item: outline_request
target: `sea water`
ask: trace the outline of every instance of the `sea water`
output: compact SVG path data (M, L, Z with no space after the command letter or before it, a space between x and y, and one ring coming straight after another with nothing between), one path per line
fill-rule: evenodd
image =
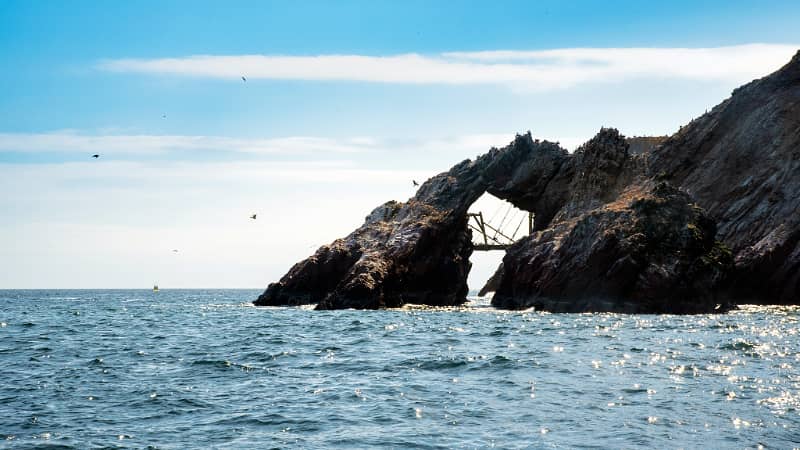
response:
M722 315L549 314L532 311L512 312L495 310L477 299L461 309L410 308L380 311L314 311L309 308L258 308L250 305L258 290L30 290L0 292L0 448L363 448L368 447L419 448L800 448L800 309L793 307L748 307Z

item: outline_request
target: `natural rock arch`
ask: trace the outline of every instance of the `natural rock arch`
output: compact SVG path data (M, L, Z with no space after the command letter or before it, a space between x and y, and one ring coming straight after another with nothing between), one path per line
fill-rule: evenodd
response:
M800 52L785 66L773 74L739 88L728 99L669 138L635 138L633 153L627 140L614 129L604 129L571 155L556 143L531 139L530 133L518 136L505 149L492 149L474 161L467 160L428 180L407 203L389 202L373 210L362 226L346 237L320 248L313 256L295 265L281 280L270 285L255 303L259 305L290 305L316 303L319 309L396 307L408 303L455 305L465 302L472 245L466 223L467 208L485 191L536 215L535 233L511 246L496 277L495 306L509 308L533 307L554 311L702 312L723 311L731 306L730 301L800 303L800 149ZM718 222L721 242L716 240Z
M534 140L530 134L518 135L512 143L501 150L494 148L474 161L467 160L425 182L407 203L389 202L375 209L361 227L346 237L321 248L311 257L297 264L277 283L271 284L255 304L270 305L317 303L319 309L399 307L407 302L448 307L466 302L468 275L473 244L466 222L468 209L485 191L536 215L536 233L511 249L516 253L525 243L544 244L554 252L548 256L550 265L559 258L558 248L548 237L559 236L573 243L585 215L615 201L624 192L633 200L655 197L652 190L641 178L643 166L642 157L629 155L626 139L613 129L602 129L598 135L571 154L556 143ZM507 277L502 275L494 304L506 307L523 307L532 300L541 302L544 293L560 302L559 288L574 298L578 287L575 283L556 283L555 268L545 264L539 274L544 281L553 280L550 284L523 290ZM615 248L614 260L606 261L607 265L621 264L617 260L629 261L622 279L603 283L588 283L580 277L580 268L573 268L570 279L601 290L587 291L609 304L603 309L613 309L612 294L621 302L630 300L630 272L647 270L649 262L641 251L633 256L623 248ZM712 223L699 232L709 245L700 245L692 260L710 250L714 244ZM627 210L628 204L615 203L617 221L638 220L643 216ZM659 255L658 262L678 266L678 250ZM606 276L610 267L581 268L595 276ZM685 213L675 226L681 227L698 218ZM518 270L518 265L506 261L504 275ZM685 275L684 270L669 274L672 278ZM626 243L627 236L620 236L620 242ZM635 227L630 227L629 234L635 234ZM584 250L593 255L591 246ZM639 181L634 191L629 187ZM595 212L598 217L609 213Z

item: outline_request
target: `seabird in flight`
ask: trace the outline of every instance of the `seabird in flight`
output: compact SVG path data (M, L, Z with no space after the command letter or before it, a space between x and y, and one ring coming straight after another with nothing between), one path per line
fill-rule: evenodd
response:
M243 81L244 82L248 81L247 80L245 76L241 76L241 78Z
M98 154L93 154L92 157L96 159L100 157L100 155Z
M257 214L254 214L250 216L251 219L256 220L257 216Z
M415 180L412 180L413 186L419 186L419 182L418 184Z

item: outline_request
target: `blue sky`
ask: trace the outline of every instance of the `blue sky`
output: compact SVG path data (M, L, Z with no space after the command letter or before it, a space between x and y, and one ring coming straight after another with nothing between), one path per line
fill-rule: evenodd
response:
M619 1L433 2L429 1L295 2L31 2L0 0L0 211L0 287L142 287L158 281L165 287L263 287L321 244L348 233L376 204L413 195L410 179L421 180L527 130L572 149L603 126L615 126L628 135L667 134L728 96L734 87L775 70L800 47L800 3L741 1L673 2ZM475 278L486 277L498 256L477 255ZM246 220L255 211L260 220Z

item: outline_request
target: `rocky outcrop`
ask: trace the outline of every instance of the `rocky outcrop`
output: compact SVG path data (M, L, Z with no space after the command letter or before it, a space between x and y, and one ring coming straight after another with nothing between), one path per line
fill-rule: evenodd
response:
M390 202L379 207L370 214L363 225L348 236L322 247L311 257L297 264L279 281L270 285L256 301L256 305L295 305L316 303L318 309L362 308L369 309L400 306L409 303L443 306L457 305L466 301L468 272L471 266L469 259L473 249L466 216L468 207L488 189L529 208L544 216L553 215L558 208L559 200L549 199L544 189L570 157L567 151L550 142L534 140L527 134L519 136L504 150L493 149L473 161L467 160L423 183L414 197L405 203Z
M646 183L629 186L616 200L569 219L559 221L552 227L521 240L509 249L503 263L502 278L491 301L493 305L510 309L531 307L554 312L610 311L636 313L691 313L728 310L730 305L716 296L716 290L724 280L732 264L730 253L715 238L715 225L687 195L666 183Z
M729 304L715 294L731 268L730 258L721 244L715 241L716 226L688 196L667 183L657 183L643 176L646 168L646 157L629 154L629 143L615 130L604 129L574 153L555 180L570 178L565 196L558 211L544 229L518 242L507 251L492 301L493 306L511 309L533 307L550 311L565 312L601 311L689 313L727 309Z
M668 138L625 138L613 129L604 129L572 154L552 142L533 140L529 134L518 136L509 146L463 162L425 182L407 203L388 202L372 212L362 226L346 237L320 248L313 256L295 265L282 279L272 285L254 302L258 305L317 304L318 309L397 307L409 303L444 306L464 303L472 242L466 219L467 208L485 191L535 214L534 233L510 247L492 283L496 292L491 304L505 308L535 307L552 311L599 311L695 313L724 311L732 306L729 300L798 303L800 267L800 54L777 73L736 90L731 98Z
M632 303L638 302L642 311L669 310L655 294L636 292L637 287L651 287L651 292L671 292L681 297L669 300L675 304L693 303L697 310L712 310L716 306L707 281L722 279L726 266L702 265L703 258L714 258L714 225L684 195L664 185L658 188L633 190L629 187L641 181L645 160L629 154L626 139L613 129L605 129L572 154L550 142L533 140L529 134L519 136L503 150L493 149L473 161L465 161L425 182L414 197L404 204L391 202L377 208L367 218L364 224L350 235L320 248L313 256L295 265L279 282L271 284L255 303L259 305L290 305L316 303L318 309L397 307L409 303L443 306L456 305L465 302L472 247L471 234L466 225L466 212L471 204L487 191L535 214L536 239L525 240L508 252L493 305L511 308L541 305L560 310L571 310L561 305L579 298L582 306L578 309L633 310ZM526 257L536 256L546 265L530 270ZM580 285L597 295L577 297ZM555 274L562 264L573 273ZM573 278L573 283L554 282L559 277ZM602 282L588 283L592 277L604 277ZM641 276L639 284L630 282L633 275ZM545 283L548 289L532 289ZM546 296L554 302L541 303Z
M279 281L270 285L256 301L256 305L291 305L316 303L319 309L398 307L408 302L443 306L463 303L467 292L466 277L470 268L469 257L472 251L471 236L466 227L466 205L471 204L482 189L479 174L472 169L473 163L466 161L445 174L435 177L423 184L415 197L406 203L389 202L375 209L367 218L363 225L345 238L321 247L313 256L297 264Z
M736 272L728 291L740 302L775 303L800 303L800 51L790 62L776 73L736 89L730 98L685 126L651 154L648 175L663 180L667 180L689 193L717 221L719 237L733 252Z

